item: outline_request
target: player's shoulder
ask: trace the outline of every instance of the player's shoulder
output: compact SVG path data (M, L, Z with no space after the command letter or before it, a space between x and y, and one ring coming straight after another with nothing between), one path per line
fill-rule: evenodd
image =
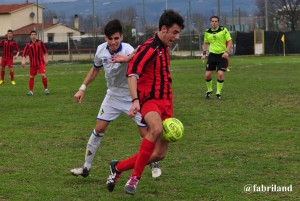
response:
M38 39L36 40L37 44L43 44L45 43L41 40Z
M220 26L220 29L223 31L227 31L227 28L223 26Z
M124 48L133 48L129 43L123 42L121 43Z
M98 52L102 52L102 51L107 49L107 42L105 42L103 43L99 45L98 44L97 51Z
M212 33L213 32L211 28L207 28L205 31L205 33Z
M126 52L124 53L129 54L135 49L128 43L122 42L121 44L122 46L122 50L120 51Z

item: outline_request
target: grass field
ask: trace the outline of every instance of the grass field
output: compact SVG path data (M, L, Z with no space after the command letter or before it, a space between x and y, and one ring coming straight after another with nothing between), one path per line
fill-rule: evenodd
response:
M204 100L206 88L204 77L204 64L199 60L172 60L175 117L181 120L185 127L185 137L180 141L170 145L167 157L160 163L163 173L159 179L151 178L150 169L146 168L142 179L134 196L124 194L124 185L130 173L124 173L114 192L108 193L105 183L109 172L108 164L111 159L121 159L129 156L137 151L140 141L137 129L133 122L124 115L111 124L95 158L90 176L86 178L70 176L69 169L83 165L86 143L95 124L95 118L105 93L106 86L103 73L88 87L83 103L79 104L73 101L73 96L81 84L92 64L71 64L61 63L48 65L47 72L49 82L50 96L44 95L40 76L36 77L34 96L27 97L28 66L24 69L15 65L16 86L9 84L9 74L6 70L6 83L0 86L0 200L53 200L57 201L94 200L157 200L166 201L185 200L189 201L214 200L238 201L249 200L300 200L300 120L300 58L295 56L285 57L235 57L230 60L231 72L226 73L224 87L222 93L222 100ZM244 193L244 186L250 184L260 186L292 186L292 192L262 192Z

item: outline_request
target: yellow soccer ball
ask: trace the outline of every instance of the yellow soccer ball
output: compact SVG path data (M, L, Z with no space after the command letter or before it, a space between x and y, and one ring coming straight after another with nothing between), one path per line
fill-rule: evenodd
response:
M184 131L184 127L182 123L178 119L174 118L168 118L163 121L163 131L162 138L167 141L170 142L175 142L179 140L183 137Z

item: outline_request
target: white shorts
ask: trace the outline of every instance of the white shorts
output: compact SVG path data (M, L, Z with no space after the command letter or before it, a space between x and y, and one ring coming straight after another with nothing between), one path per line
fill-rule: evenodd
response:
M109 122L114 120L118 118L122 112L126 115L130 114L129 113L129 111L132 105L132 102L130 101L126 101L122 100L122 101L113 96L109 95L106 95L101 105L99 112L97 116L97 120L101 120ZM140 113L137 113L135 117L133 118L132 118L136 123L138 126L142 127L146 127L146 125L140 122L142 118Z

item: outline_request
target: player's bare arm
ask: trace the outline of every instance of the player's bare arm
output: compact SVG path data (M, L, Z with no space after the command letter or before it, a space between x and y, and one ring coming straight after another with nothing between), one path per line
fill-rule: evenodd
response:
M208 44L206 42L205 44L204 42L203 46L202 50L203 48L203 53L201 57L201 60L205 60L206 58L206 53L208 48Z
M17 52L15 56L14 55L13 59L17 59L18 57L20 52Z
M76 94L74 96L75 102L81 103L83 99L84 93L85 90L88 85L92 82L93 82L93 81L99 72L100 70L100 68L98 68L92 67L88 73L83 83Z
M134 75L129 75L128 80L128 84L130 92L130 94L132 98L132 107L130 109L128 116L132 118L133 117L140 111L140 105L137 93L137 77Z
M138 48L136 48L131 54L127 56L127 55L118 54L114 55L111 56L110 61L110 62L115 63L127 63L133 58L136 53Z
M45 53L45 65L48 65L48 53Z
M21 63L22 67L25 67L26 63L26 58L24 57L22 57L22 65Z
M225 53L221 56L224 58L228 58L230 54L230 50L232 45L232 40L228 41L228 42Z

